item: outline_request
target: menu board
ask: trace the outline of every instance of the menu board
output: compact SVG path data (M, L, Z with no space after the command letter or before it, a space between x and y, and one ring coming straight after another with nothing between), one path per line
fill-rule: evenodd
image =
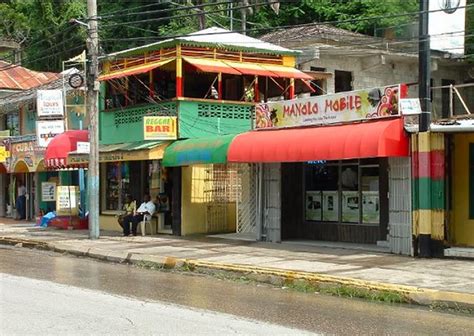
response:
M338 210L339 206L338 191L323 191L323 221L337 221L339 220L338 216L339 212Z
M322 211L322 207L321 192L319 191L306 191L305 204L305 219L307 220L320 221L321 219Z
M79 193L79 188L76 186L57 186L56 191L56 211L58 215L66 216L69 215L73 216L78 215L79 211L78 207Z
M342 191L342 222L352 222L359 223L359 195L357 191Z

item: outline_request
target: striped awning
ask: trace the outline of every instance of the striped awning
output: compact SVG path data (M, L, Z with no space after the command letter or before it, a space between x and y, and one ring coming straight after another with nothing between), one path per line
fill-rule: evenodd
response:
M174 60L175 59L168 59L164 60L133 67L118 71L111 72L103 75L99 77L99 81L103 81L120 78L139 74L146 73L154 69L162 66Z
M184 61L192 65L199 70L203 72L217 73L221 73L237 75L241 75L241 72L240 72L224 62L225 61L211 59L201 58L197 58L183 57Z

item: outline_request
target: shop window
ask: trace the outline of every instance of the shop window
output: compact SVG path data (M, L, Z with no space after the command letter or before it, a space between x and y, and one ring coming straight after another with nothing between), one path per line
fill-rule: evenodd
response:
M106 195L105 210L119 210L121 209L126 197L129 193L130 185L130 171L128 162L118 162L114 163L106 163Z
M10 135L12 136L16 136L20 135L19 118L19 117L18 113L14 113L10 114L7 114L5 120L6 127L5 128L6 130L10 130Z
M352 74L351 72L345 71L335 70L335 92L342 92L351 91L353 90L352 81L353 81Z
M328 164L324 161L309 163L306 167L306 193L305 197L306 201L305 208L305 214L306 220L313 221L339 221L339 209L338 181L339 169L338 165Z
M379 178L380 174L378 160L369 160L354 161L326 162L327 161L308 162L305 166L305 217L307 221L338 222L351 223L376 224L380 223Z

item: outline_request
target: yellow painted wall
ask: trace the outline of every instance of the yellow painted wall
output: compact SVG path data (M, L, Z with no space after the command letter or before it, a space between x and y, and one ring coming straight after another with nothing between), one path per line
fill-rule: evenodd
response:
M453 176L452 175L453 186L453 195L452 204L453 208L450 226L450 241L454 244L474 247L474 220L469 219L469 143L474 143L474 134L455 134L454 139Z
M117 217L116 217L112 215L100 215L99 218L100 228L101 230L114 231L122 231L122 229L119 225L117 221Z
M195 165L193 166L182 167L182 207L181 212L182 226L182 230L181 234L184 236L194 234L203 234L207 233L206 222L206 216L208 205L205 194L205 188L206 170L211 169L211 165ZM223 232L236 232L236 207L235 203L229 203L227 209L227 227Z

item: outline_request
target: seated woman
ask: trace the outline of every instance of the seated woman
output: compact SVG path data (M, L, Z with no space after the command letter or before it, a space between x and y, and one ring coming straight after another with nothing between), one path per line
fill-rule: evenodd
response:
M136 201L134 201L130 195L127 195L126 197L125 204L124 204L122 209L123 211L123 213L119 215L117 220L118 220L119 225L123 228L123 221L124 217L129 215L133 215L136 209Z

